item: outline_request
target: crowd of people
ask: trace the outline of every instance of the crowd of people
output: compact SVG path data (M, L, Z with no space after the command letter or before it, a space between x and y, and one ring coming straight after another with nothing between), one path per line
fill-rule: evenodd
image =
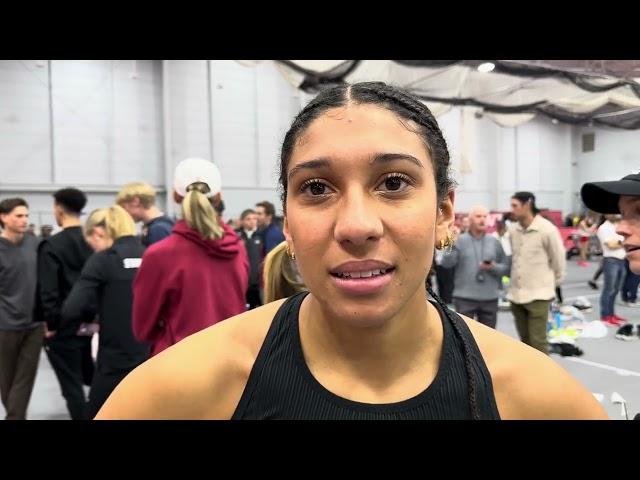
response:
M141 182L124 185L112 204L93 211L82 221L88 197L77 188L65 188L53 194L53 210L60 232L39 238L29 232L29 206L21 197L0 201L0 390L8 419L25 419L43 345L72 418L325 418L329 419L500 418L606 418L604 411L590 393L548 356L547 318L566 271L566 253L558 228L540 212L533 192L514 192L509 213L488 233L488 208L476 205L458 224L454 215L455 193L450 175L448 147L434 117L423 103L408 93L376 81L326 88L300 112L285 137L279 164L284 222L277 221L275 206L267 200L247 209L233 223L224 219L223 181L214 162L191 157L176 165L172 195L181 212L176 220L158 209L153 187ZM639 272L636 195L600 183L593 188L612 190L615 200L603 206L598 195L583 194L588 209L608 215L596 233L603 247L601 318L616 327L625 321L613 313L613 300L624 283L626 302L635 303L638 286L624 281ZM500 297L507 297L521 343L495 330ZM593 221L579 222L585 236L595 234ZM91 355L91 337L97 333L99 342L96 360Z
M81 221L88 198L85 193L76 188L64 188L53 193L53 212L60 231L53 235L46 233L37 238L29 221L29 206L23 198L7 198L0 202L2 234L0 238L0 295L3 312L0 316L0 386L7 419L24 419L43 347L59 383L71 419L92 419L113 390L125 376L147 359L194 333L225 319L263 304L264 298L281 298L291 292L278 278L294 279L296 269L280 256L266 262L271 250L282 251L284 236L275 218L275 206L266 200L243 212L238 230L234 230L219 214L222 202L220 173L213 162L192 158L180 163L175 170L174 201L181 206L181 219L171 218L158 208L154 188L143 181L124 185L110 206L93 210ZM266 264L275 278L265 287L262 274ZM91 338L98 333L97 357L92 357ZM91 386L86 396L85 386Z

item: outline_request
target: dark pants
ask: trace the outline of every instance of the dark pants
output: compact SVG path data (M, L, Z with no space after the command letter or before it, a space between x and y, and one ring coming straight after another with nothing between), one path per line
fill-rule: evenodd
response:
M517 331L522 342L548 355L547 331L546 330L551 300L536 300L526 304L521 304L511 303L511 310L514 316Z
M55 373L61 388L62 395L66 402L69 413L73 420L87 419L87 403L83 385L90 384L93 376L93 360L91 356L91 337L69 336L59 337L55 336L45 341L45 348L49 360Z
M454 288L454 284L455 268L446 268L436 265L436 279L438 287L438 294L444 303L448 304L452 304L452 297Z
M605 257L603 261L603 269L604 283L602 292L600 298L600 312L601 318L605 318L614 314L614 305L615 297L622 287L625 277L626 271L625 260L609 257Z
M26 420L26 413L36 376L44 334L43 324L33 329L15 331L5 330L0 330L0 397L6 411L6 420Z
M640 275L634 274L630 269L628 260L625 260L626 268L626 277L622 287L621 293L622 301L627 302L635 303L637 300L638 287L640 284Z
M249 309L252 309L261 306L262 304L259 287L257 286L250 286L246 293L246 302L249 306Z
M464 315L492 328L496 328L498 305L498 300L481 301L458 298L454 298L453 301L457 312Z
M600 276L602 275L603 271L603 261L601 261L596 272L595 272L593 277L592 280L593 282L597 281Z
M89 401L87 409L87 418L92 419L95 417L102 406L116 387L133 369L129 369L121 371L106 373L95 372L89 395Z

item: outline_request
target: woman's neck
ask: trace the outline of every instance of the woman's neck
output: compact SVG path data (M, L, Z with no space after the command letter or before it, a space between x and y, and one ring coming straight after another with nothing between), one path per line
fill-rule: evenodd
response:
M426 300L426 291L420 288L399 311L379 327L359 327L348 324L343 320L332 317L311 294L304 300L300 310L300 335L306 360L312 370L313 365L324 366L347 376L359 378L379 385L392 382L400 375L420 367L426 357L438 356L442 343L443 330L438 311Z

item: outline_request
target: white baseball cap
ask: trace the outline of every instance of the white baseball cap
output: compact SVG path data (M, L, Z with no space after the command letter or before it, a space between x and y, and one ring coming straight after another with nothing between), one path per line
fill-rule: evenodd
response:
M197 182L201 182L207 184L210 190L205 196L212 197L221 191L221 177L219 169L213 162L200 158L189 158L182 161L176 166L174 176L174 187L177 193L182 197L186 196L188 186Z

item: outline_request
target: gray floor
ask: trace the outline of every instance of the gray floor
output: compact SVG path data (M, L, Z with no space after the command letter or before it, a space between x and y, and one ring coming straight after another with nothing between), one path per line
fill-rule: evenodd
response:
M614 329L610 329L608 337L600 339L578 339L578 344L586 353L577 359L573 357L551 356L556 360L591 391L604 395L603 404L612 419L621 419L620 407L612 404L610 398L613 392L619 393L628 403L630 415L640 412L640 341L624 342L614 338ZM28 414L29 419L65 419L69 418L57 381L46 356L43 352ZM598 318L598 308L599 292L590 289L586 283L597 268L597 264L593 263L588 267L578 267L575 261L570 261L568 267L568 275L563 287L563 293L567 304L576 296L585 295L594 305L593 312L586 314L587 319L594 320ZM517 338L511 312L500 312L498 320L498 330ZM636 323L640 322L640 309L634 309L616 304L616 313ZM4 418L4 410L0 404L0 418Z
M587 387L590 391L604 395L603 405L612 419L623 419L620 406L611 404L610 397L613 392L619 393L627 402L630 418L640 411L640 341L620 341L615 338L615 329L609 328L608 337L600 339L578 339L577 344L585 353L580 357L562 357L555 355L551 356ZM569 304L576 296L585 296L593 305L593 311L584 315L589 320L599 319L599 291L592 290L586 283L595 272L598 266L597 261L586 267L579 267L574 259L568 263L568 273L562 289L565 302ZM640 323L640 308L631 308L621 305L618 294L615 307L615 313L635 324ZM517 338L513 321L510 312L500 313L497 329ZM597 284L602 287L602 276Z

